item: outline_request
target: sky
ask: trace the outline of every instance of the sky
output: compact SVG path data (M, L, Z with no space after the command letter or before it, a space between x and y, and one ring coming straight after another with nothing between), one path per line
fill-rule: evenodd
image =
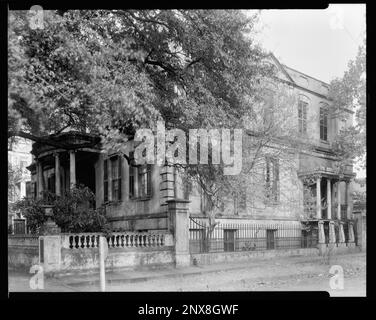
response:
M347 67L348 62L356 56L358 48L362 41L365 30L365 15L366 9L364 4L335 4L324 10L261 10L260 18L256 28L258 32L256 39L265 49L272 51L281 63L325 82L330 82L333 78L342 76ZM256 10L249 10L250 15Z
M260 11L260 17L256 27L257 32L256 41L263 47L274 54L281 63L313 77L328 83L334 78L341 77L347 68L348 63L356 57L359 45L361 45L365 36L366 24L366 8L365 4L333 4L324 10L248 10L249 15ZM354 169L358 177L365 177L366 173L356 162Z

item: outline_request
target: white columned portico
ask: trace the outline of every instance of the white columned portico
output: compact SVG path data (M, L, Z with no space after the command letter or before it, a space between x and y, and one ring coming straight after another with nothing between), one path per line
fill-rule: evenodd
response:
M43 188L43 170L41 162L37 159L36 160L36 164L37 182L37 198L39 198L39 200L42 196Z
M59 153L56 153L54 154L55 158L55 191L56 195L60 196L61 194L61 190L60 173L60 162Z
M337 219L340 220L341 220L341 196L340 181L338 181L337 184Z
M69 152L70 156L70 188L72 189L75 187L76 183L76 165L75 152L74 150L70 150Z
M317 219L321 219L322 218L321 201L321 178L319 175L316 180L316 205L317 215Z
M351 196L350 191L350 181L346 181L346 197L347 213L346 211L347 215L347 219L351 219L351 213L350 200Z
M329 178L327 178L327 219L331 219L332 218L331 215L332 204L331 201L331 182Z

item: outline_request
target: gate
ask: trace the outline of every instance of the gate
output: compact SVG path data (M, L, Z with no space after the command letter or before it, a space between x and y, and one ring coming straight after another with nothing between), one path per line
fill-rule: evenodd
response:
M26 223L25 219L13 219L13 234L26 234Z
M272 229L268 229L266 230L267 242L267 250L275 249L275 234L276 230Z
M224 229L224 251L235 251L235 234L236 230L230 229Z

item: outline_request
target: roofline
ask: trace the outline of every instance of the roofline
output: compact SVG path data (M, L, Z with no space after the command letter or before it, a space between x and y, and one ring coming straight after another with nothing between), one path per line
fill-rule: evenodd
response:
M329 83L327 83L321 80L306 74L300 71L290 67L284 64L280 64L286 68L290 69L303 75L315 80L320 82L328 86L329 86Z
M285 69L284 67L275 56L271 51L269 54L269 55L281 68L282 71L285 75L290 81L290 82L295 84L295 82L291 76Z

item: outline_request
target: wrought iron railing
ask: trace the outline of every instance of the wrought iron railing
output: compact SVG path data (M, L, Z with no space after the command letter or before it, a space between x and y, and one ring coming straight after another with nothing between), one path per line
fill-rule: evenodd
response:
M250 251L263 250L286 249L309 248L316 247L318 242L318 237L317 232L303 230L301 225L271 224L229 223L216 225L213 229L210 228L207 221L196 219L190 219L189 229L190 241L190 253L238 251Z

